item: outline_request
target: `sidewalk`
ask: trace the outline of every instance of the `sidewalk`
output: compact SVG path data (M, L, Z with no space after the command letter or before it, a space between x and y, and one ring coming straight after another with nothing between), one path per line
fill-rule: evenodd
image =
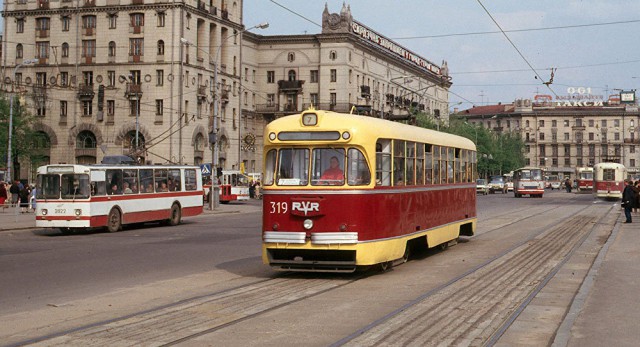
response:
M8 208L6 209L0 208L0 231L8 231L35 228L35 213L20 213L20 208ZM251 200L246 202L234 202L226 204L221 204L213 210L210 210L208 203L204 206L203 213L199 216L204 216L214 214L239 213L248 213L261 211L262 207L262 200Z

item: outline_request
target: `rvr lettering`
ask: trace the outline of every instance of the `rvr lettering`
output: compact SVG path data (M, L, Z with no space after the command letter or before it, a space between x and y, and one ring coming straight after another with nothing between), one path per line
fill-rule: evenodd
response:
M304 201L300 202L292 202L292 210L303 212L305 216L310 212L319 212L319 210L320 204L317 202Z

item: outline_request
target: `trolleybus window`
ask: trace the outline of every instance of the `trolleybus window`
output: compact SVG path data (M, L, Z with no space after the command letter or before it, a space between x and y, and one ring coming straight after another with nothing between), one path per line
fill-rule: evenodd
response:
M117 194L122 194L123 190L122 191L123 183L122 170L118 169L107 169L106 172L106 180L108 183L107 193L110 195Z
M140 169L139 172L140 180L140 184L141 186L140 191L144 193L154 193L153 173L153 169Z
M296 186L303 186L308 184L308 173L309 151L308 149L281 149L280 152L278 167L277 185Z
M57 174L43 174L37 176L37 186L40 188L36 190L37 199L60 199L60 176Z
M197 189L197 186L196 171L191 169L186 169L185 172L185 189L188 191L192 191Z
M89 176L85 174L63 174L61 178L61 187L62 199L84 199L89 198L90 187L89 182Z
M391 185L391 140L384 140L380 139L376 144L376 185L389 186Z
M312 161L312 185L344 185L344 165L345 149L341 148L317 148L313 150Z
M123 169L123 194L133 194L139 192L138 183L138 170L134 169Z
M168 187L169 191L181 191L181 178L180 169L170 169L168 173Z
M273 150L273 149L268 151L266 156L265 163L265 174L263 184L266 185L273 185L274 181L274 175L276 163L276 154L277 154L276 150Z
M164 169L154 169L154 176L156 191L159 192L164 192L168 191L168 170Z
M351 185L368 185L370 182L371 174L364 155L360 150L353 148L348 149L348 170L347 168L348 184Z
M91 178L90 176L91 186L91 196L103 196L107 194L106 181L105 183L106 175L105 170L91 170L90 172Z

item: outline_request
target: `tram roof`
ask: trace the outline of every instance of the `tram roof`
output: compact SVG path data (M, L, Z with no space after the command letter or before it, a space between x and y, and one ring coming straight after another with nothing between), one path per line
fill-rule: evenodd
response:
M598 169L615 168L626 168L623 164L611 162L602 162L594 165L594 169Z
M265 129L265 140L268 139L268 134L272 132L291 131L326 131L326 128L349 131L353 138L379 139L378 138L398 139L472 150L476 150L476 146L471 140L464 137L419 127L373 117L319 110L309 110L302 113L281 117L269 123ZM317 126L305 126L302 122L302 115L313 113L318 115Z

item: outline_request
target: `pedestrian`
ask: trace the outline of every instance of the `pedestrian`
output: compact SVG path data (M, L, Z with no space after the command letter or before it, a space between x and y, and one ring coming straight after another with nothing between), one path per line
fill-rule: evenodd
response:
M32 186L30 197L31 207L34 213L36 210L36 202L37 188L34 186Z
M252 180L249 186L249 193L250 199L254 199L255 197L255 182L253 181Z
M255 193L256 199L260 199L261 198L260 191L261 185L259 180L257 180L255 186Z
M639 180L634 183L634 191L636 195L636 197L634 211L635 212L637 213L639 208L640 208L640 180Z
M566 192L568 193L572 193L571 192L572 187L571 182L569 178L566 178L565 183Z
M4 207L6 201L8 197L8 194L4 181L0 181L0 205L2 205Z
M17 179L12 184L9 189L9 191L11 194L11 206L14 207L18 204L19 198L19 194L20 190Z
M624 208L625 214L626 219L624 223L632 223L631 212L635 205L635 194L633 190L633 182L630 180L626 180L626 185L623 192L622 199L622 204Z
M20 190L18 196L19 194L20 201L21 213L28 213L30 191L28 185L23 185L22 189Z

